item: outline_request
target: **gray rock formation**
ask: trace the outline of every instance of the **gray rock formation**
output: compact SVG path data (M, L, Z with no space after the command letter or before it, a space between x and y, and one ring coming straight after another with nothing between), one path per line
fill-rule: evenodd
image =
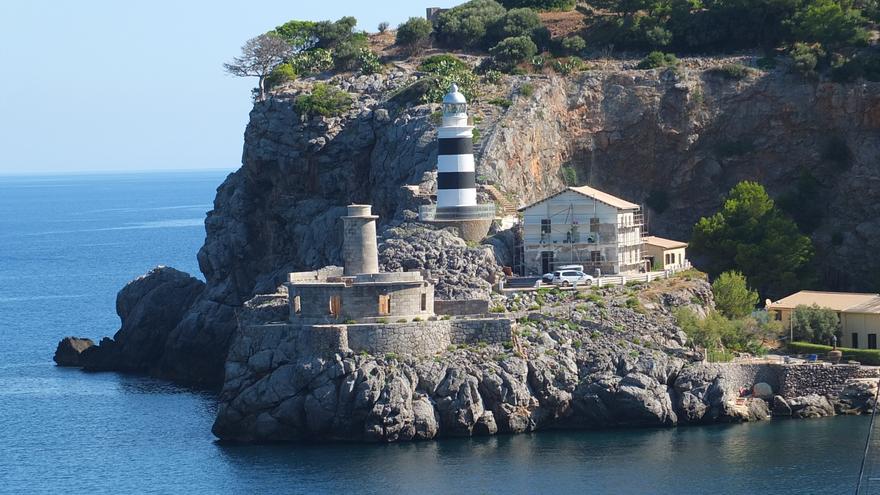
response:
M89 347L81 355L81 364L87 370L118 370L164 374L162 367L164 356L173 336L180 325L184 324L183 317L204 288L204 283L180 271L166 267L158 267L130 283L117 294L116 309L122 323L120 330L111 339L103 338L98 346Z
M94 345L93 341L86 338L66 337L59 342L52 360L59 366L70 367L79 367L83 366L81 356L82 352Z
M756 421L770 418L769 404L761 399L738 400L735 388L724 382L718 369L691 361L683 350L684 337L664 311L639 314L615 300L620 295L610 292L598 302L562 304L521 319L513 342L456 347L430 358L391 355L375 356L345 352L299 354L290 338L278 332L239 332L230 350L214 433L223 440L253 442L305 439L309 438L392 442L448 436L491 435L500 432L524 432L552 428L596 428L618 426L666 426L731 421ZM241 320L253 324L266 316L267 299L248 304Z
M473 110L488 116L479 126L483 135L477 174L522 205L562 188L565 167L575 170L578 180L641 204L655 190L667 194L669 208L649 212L652 233L686 239L695 220L718 207L724 193L740 179L759 180L775 197L795 191L802 170L808 170L824 185L814 203L824 205L813 238L823 255L816 260L829 287L863 289L880 262L866 250L880 243L880 206L876 201L880 170L874 165L880 150L880 83L840 84L810 81L778 71L756 73L740 81L724 80L706 71L712 61L704 61L700 69L684 68L679 71L594 70L566 77L512 76L489 90L514 101L501 115L492 105L474 103ZM401 69L388 74L331 79L354 96L352 108L342 116L305 118L294 110L293 100L311 81L299 80L253 108L245 135L242 167L219 186L214 205L205 222L207 237L197 259L208 284L194 302L184 297L173 311L181 319L168 333L157 368L165 377L218 387L222 379L222 362L236 329L235 314L253 294L275 292L287 272L339 263L340 230L338 220L348 202L370 203L381 218L380 230L412 220L425 197L401 186L412 185L426 194L431 190L437 153L431 106L406 103L406 92L393 93L413 80L414 74ZM394 233L385 235L385 266L447 268L438 292L444 297L468 297L484 290L497 266L495 260L479 268L480 248L468 249L467 261L434 258L430 234L406 235L419 249L394 242ZM525 97L517 89L527 82L535 87L534 95ZM493 256L505 264L510 256L499 249ZM638 384L626 385L625 394L638 394ZM836 146L845 150L841 159L828 153ZM669 417L660 403L658 415Z

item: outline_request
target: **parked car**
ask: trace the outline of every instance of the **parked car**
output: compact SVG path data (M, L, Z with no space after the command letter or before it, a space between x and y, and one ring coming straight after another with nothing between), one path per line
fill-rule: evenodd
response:
M574 285L593 285L594 277L586 274L582 271L570 270L561 270L553 273L552 284L567 287Z
M541 279L542 283L552 284L555 274L561 271L574 271L583 272L585 268L581 265L565 265L558 268L556 272L550 272L543 274Z

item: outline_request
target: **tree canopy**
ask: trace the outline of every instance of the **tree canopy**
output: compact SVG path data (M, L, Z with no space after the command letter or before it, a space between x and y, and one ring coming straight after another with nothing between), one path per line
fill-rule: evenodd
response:
M266 33L248 40L242 47L240 56L233 58L232 62L224 64L224 69L230 74L242 77L258 77L258 100L265 99L266 89L265 80L276 66L282 63L292 54L293 50L288 42L278 35Z
M711 216L701 218L694 228L690 249L693 259L713 278L728 270L739 270L762 296L774 298L801 289L812 281L811 262L814 252L811 240L799 231L797 225L778 208L760 184L745 181L738 184L731 190L720 211Z
M831 345L833 335L840 336L840 323L838 315L835 311L825 308L821 308L815 304L811 306L800 305L795 308L791 316L791 330L795 341L807 341L818 344Z
M742 273L735 271L728 271L721 274L715 279L711 285L716 307L719 312L729 318L741 318L746 316L753 312L755 307L759 300L758 293L749 288L745 277Z

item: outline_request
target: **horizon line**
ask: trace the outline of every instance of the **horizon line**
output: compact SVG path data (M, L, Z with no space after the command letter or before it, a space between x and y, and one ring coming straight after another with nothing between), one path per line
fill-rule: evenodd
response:
M4 171L0 170L0 177L53 176L86 175L115 174L134 174L157 173L181 173L204 172L219 172L223 171L231 173L242 167L240 165L233 168L222 167L190 168L145 169L94 169L72 170L50 170L24 171L20 172L14 171Z

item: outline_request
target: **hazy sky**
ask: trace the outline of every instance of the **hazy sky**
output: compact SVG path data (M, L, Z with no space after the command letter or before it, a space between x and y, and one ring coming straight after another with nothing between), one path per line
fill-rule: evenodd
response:
M243 134L251 105L250 90L255 84L254 78L237 78L224 74L221 64L237 54L243 41L291 19L323 20L352 15L358 19L360 28L373 32L380 21L388 21L394 26L411 16L423 16L426 6L450 6L461 2L456 0L431 0L429 4L402 0L386 1L326 0L321 1L263 0L259 2L212 0L160 0L142 1L98 0L61 1L35 0L1 0L0 9L0 54L0 174L66 171L237 168L240 163Z

